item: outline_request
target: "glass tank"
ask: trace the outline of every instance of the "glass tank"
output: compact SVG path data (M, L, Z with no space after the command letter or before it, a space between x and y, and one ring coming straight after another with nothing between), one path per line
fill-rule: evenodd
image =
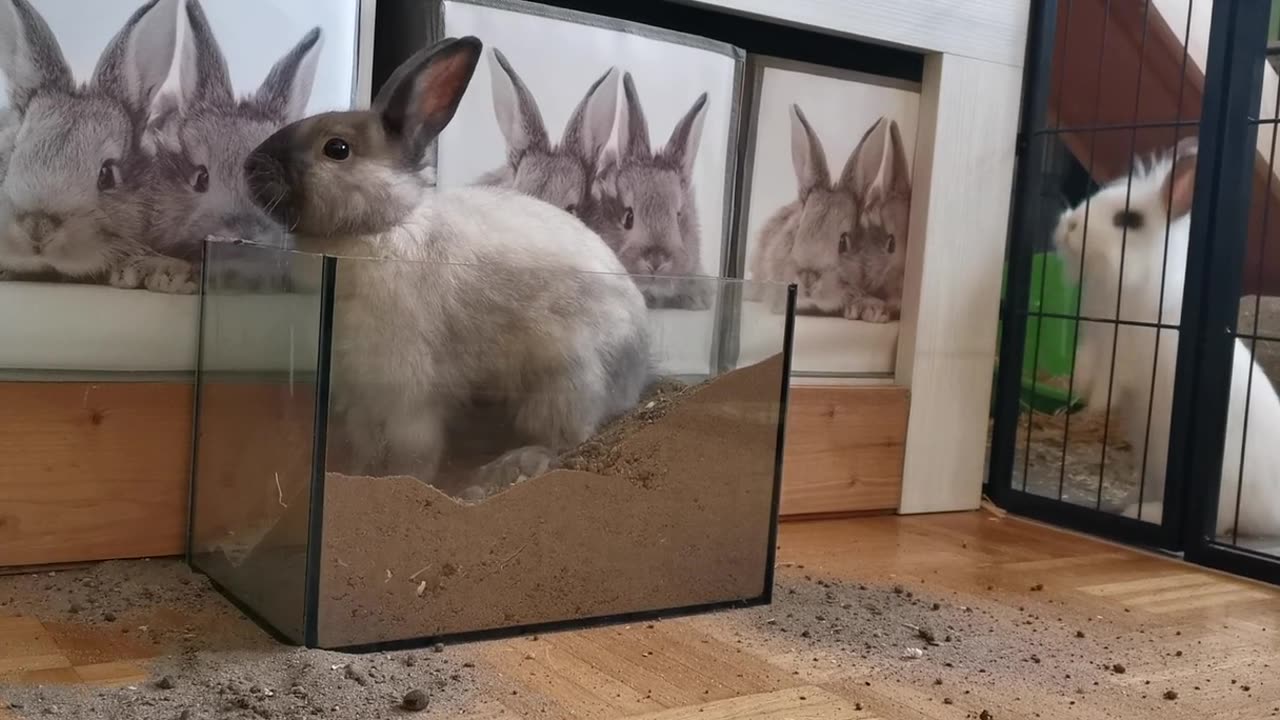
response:
M787 298L774 313L743 313L744 280L693 278L714 301L707 310L643 309L632 277L547 270L543 278L502 266L466 266L313 255L251 244L209 242L205 255L190 560L258 620L293 642L326 648L365 649L458 636L770 600L794 300L789 286L763 288ZM464 307L451 304L444 290L465 275L493 290ZM511 311L515 287L541 288L518 296L527 306Z

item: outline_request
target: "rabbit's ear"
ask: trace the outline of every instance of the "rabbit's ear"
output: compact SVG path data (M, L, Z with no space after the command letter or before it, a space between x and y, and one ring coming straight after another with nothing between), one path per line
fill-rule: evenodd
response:
M830 183L830 175L824 149L820 140L798 105L793 104L791 108L791 145L793 164L798 183L799 195L802 199L817 187L828 187Z
M652 158L647 124L631 74L629 72L624 74L624 105L620 120L618 137L619 153L622 160L632 160L645 161Z
M866 131L847 161L842 171L839 184L860 199L865 200L872 190L881 184L889 133L889 122L885 117L881 117Z
M592 182L592 198L598 202L606 195L617 196L618 158L616 151L608 148L601 156L595 177Z
M1191 211L1193 201L1195 177L1197 166L1197 154L1193 153L1175 158L1174 166L1162 185L1160 193L1161 201L1166 202L1169 217L1175 219L1182 217Z
M311 93L323 40L320 27L314 27L284 56L273 66L255 95L255 101L272 116L289 123L302 117Z
M704 92L697 99L690 109L675 126L663 152L677 162L683 175L687 178L691 177L699 145L707 108L708 94Z
M911 193L910 168L905 151L905 147L898 124L895 120L889 120L889 141L884 160L885 165L884 178L886 186L891 193L897 195Z
M168 77L174 57L177 39L178 0L152 0L133 13L124 26L108 44L95 68L92 83L108 95L120 100L136 114L145 116L157 91Z
M8 82L10 103L19 113L23 112L34 95L42 89L68 93L74 89L73 76L53 33L41 15L25 0L2 0L0 11L0 66Z
M594 166L613 132L617 111L618 72L616 68L611 68L590 87L569 119L560 146L576 154L590 166Z
M476 69L483 46L478 38L469 36L459 39L447 38L418 52L394 71L384 84L373 104L372 110L381 116L383 127L390 136L397 137L405 146L406 160L418 166L423 162L426 149L452 119Z
M509 162L514 166L528 150L550 151L550 143L540 110L532 94L506 58L498 49L494 47L490 66L492 81L492 93L496 120L507 144Z
M185 111L192 105L203 105L226 107L235 103L226 60L214 36L199 0L187 0L187 24L188 34L185 39L180 66L180 91L178 97L180 108Z

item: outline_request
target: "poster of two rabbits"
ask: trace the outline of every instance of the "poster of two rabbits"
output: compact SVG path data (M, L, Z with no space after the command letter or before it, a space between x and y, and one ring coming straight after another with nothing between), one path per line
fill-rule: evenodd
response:
M452 124L441 134L438 151L438 183L443 186L479 184L509 186L572 212L604 238L639 284L651 309L705 311L712 309L717 283L682 278L723 276L729 239L736 147L736 114L743 54L728 45L629 25L588 15L506 0L441 1L444 36L480 36L488 47Z
M793 367L797 372L824 376L888 374L893 371L902 301L919 93L919 84L768 58L756 58L753 63L753 118L746 172L749 183L742 256L746 279L797 284L796 329ZM764 285L748 285L747 298L759 302L758 312L780 312L785 299L780 292L762 292Z
M248 152L276 129L310 112L350 108L354 101L360 0L99 0L89 3L66 0L0 0L0 78L6 103L0 123L0 279L100 284L173 293L194 293L199 275L192 271L205 236L218 235L270 242L283 236L249 201L242 167Z

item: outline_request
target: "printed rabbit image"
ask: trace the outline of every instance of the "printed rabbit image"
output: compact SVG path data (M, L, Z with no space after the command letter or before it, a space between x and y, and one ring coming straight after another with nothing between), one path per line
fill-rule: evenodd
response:
M1064 212L1055 231L1054 241L1073 278L1082 271L1081 316L1101 319L1176 325L1180 322L1187 261L1191 206L1197 157L1194 144L1184 143L1174 152L1136 167L1130 176L1113 181L1077 207ZM1108 405L1120 416L1124 436L1144 466L1142 505L1132 504L1124 513L1159 523L1167 466L1178 339L1177 329L1083 322L1076 354L1076 382L1091 409L1100 411ZM1230 404L1216 532L1258 536L1280 536L1280 446L1270 439L1280 436L1280 397L1242 341L1234 341ZM1247 399L1249 440L1241 457Z
M493 47L490 62L495 116L506 143L507 164L481 177L477 184L512 188L578 215L584 216L601 153L612 135L617 111L617 71L612 67L592 84L568 120L559 144L553 146L535 98L501 51Z
M499 407L526 446L502 455L482 468L462 495L471 499L551 467L559 452L585 441L604 422L634 405L650 376L647 313L643 297L609 247L577 219L557 207L511 190L478 186L441 190L430 187L421 175L427 149L453 117L481 56L482 43L474 37L447 39L417 53L392 74L368 111L325 113L290 124L267 139L251 154L244 169L253 199L279 223L293 230L300 250L374 259L347 263L337 277L331 398L352 458L346 471L359 474L412 474L427 482L435 478L446 448L445 431L478 402Z
M900 318L911 192L910 171L897 121L882 117L863 136L851 159L854 164L852 187L856 199L857 213L856 225L848 237L842 236L838 246L840 283L844 290L843 314L847 319L874 322L890 322Z
M900 305L907 216L910 190L903 145L895 122L882 118L865 133L845 163L839 177L833 183L823 145L799 105L791 105L791 151L799 198L776 211L759 232L749 265L751 279L797 284L797 312L819 315L837 315L874 322L886 322L897 318ZM767 300L775 313L784 311L785 295L776 290L770 298L762 298L757 284L751 300Z
M154 161L148 173L145 194L149 210L146 238L149 247L166 256L183 260L184 278L194 290L194 263L200 259L204 238L213 235L279 243L284 233L253 203L242 167L250 151L274 131L301 117L310 97L322 43L320 27L311 29L273 65L258 89L250 96L237 98L230 79L227 61L214 35L199 0L186 0L186 37L180 62L180 84L176 91L160 95L159 108L146 134L154 149Z
M49 25L27 0L0 1L0 65L8 84L10 109L4 131L6 164L0 195L0 269L10 277L122 283L117 270L126 260L150 254L143 241L147 210L138 193L145 180L148 160L141 144L151 102L169 73L176 46L177 0L151 0L137 9L103 51L88 82L79 86Z
M693 172L708 102L708 93L702 93L673 129L666 145L656 151L651 149L648 126L632 76L627 72L623 78L624 96L616 152L607 150L592 190L592 202L584 219L617 254L628 271L635 275L650 307L698 310L710 307L712 287L690 276L701 276L701 230L694 194Z

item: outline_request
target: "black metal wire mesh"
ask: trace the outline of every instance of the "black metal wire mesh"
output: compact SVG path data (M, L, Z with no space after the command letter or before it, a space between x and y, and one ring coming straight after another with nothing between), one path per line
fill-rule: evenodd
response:
M1274 163L1280 130L1280 0L1241 0L1244 5L1215 5L1205 0L1056 0L1033 22L1027 93L1009 255L1011 297L1002 308L1002 344L994 413L990 492L1007 504L1041 518L1186 551L1190 559L1263 577L1280 577L1280 258L1280 187ZM1268 63L1264 73L1260 30L1270 5ZM1207 152L1185 144L1199 136L1203 118ZM1051 50L1052 62L1033 60Z
M1028 308L1015 314L1029 322L1023 384L1024 408L1015 455L1013 486L1023 492L1111 514L1127 510L1149 522L1160 522L1159 510L1142 503L1160 499L1159 488L1148 487L1151 447L1162 448L1165 438L1150 439L1154 418L1157 434L1168 426L1154 416L1168 387L1157 378L1158 358L1175 351L1178 323L1163 311L1177 299L1168 297L1167 260L1171 221L1165 216L1154 318L1126 311L1126 271L1132 276L1129 226L1096 228L1096 222L1112 220L1093 211L1100 185L1122 194L1125 211L1150 214L1150 197L1133 198L1132 158L1168 149L1197 130L1198 114L1187 100L1192 77L1188 50L1192 12L1176 31L1144 0L1062 0L1058 5L1049 109L1044 125L1033 129L1028 147L1041 154L1041 190L1032 197L1035 217L1050 216L1035 227L1044 237L1017 237L1014 241L1033 243L1037 268ZM1053 230L1061 214L1074 212L1080 218L1078 254L1054 247ZM1113 278L1089 277L1093 263L1071 261L1104 250L1118 252L1119 265ZM1117 363L1132 377L1132 366L1140 363L1151 370L1144 387L1133 388L1117 382ZM1092 339L1090 351L1106 366L1082 378L1080 349L1086 336ZM1164 41L1158 48L1151 40L1158 32ZM1147 65L1153 59L1163 65L1154 72ZM1172 61L1176 87L1168 87Z

